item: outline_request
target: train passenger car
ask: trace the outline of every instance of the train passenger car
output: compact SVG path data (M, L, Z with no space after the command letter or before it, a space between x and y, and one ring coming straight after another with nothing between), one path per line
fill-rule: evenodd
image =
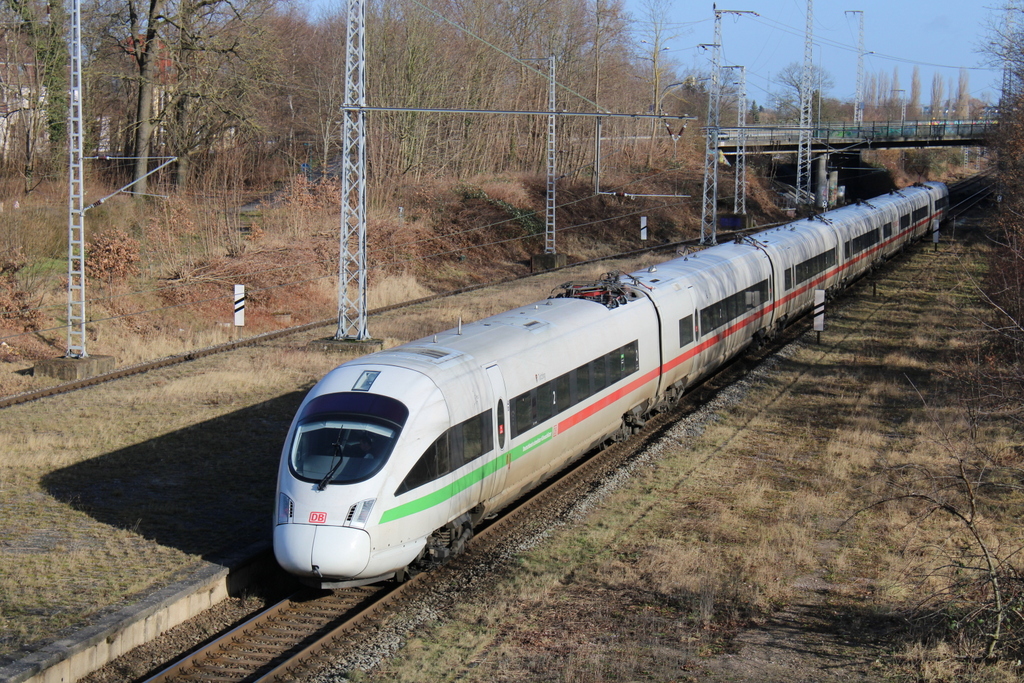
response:
M326 587L370 583L431 566L463 548L476 524L599 443L624 438L649 416L751 344L765 340L811 306L814 289L836 290L925 233L933 221L943 219L948 205L945 186L929 183L679 257L624 277L616 274L596 283L567 283L551 298L343 364L324 377L304 399L286 437L279 469L274 551L281 566L310 584Z

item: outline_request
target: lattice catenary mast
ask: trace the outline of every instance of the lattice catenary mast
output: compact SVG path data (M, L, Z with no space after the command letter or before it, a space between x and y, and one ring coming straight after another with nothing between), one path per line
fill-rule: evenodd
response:
M342 195L339 266L338 325L335 340L368 340L366 308L366 162L365 91L365 0L347 0L347 15L345 85L342 134Z
M556 230L556 138L556 92L555 55L551 54L548 59L549 65L549 107L547 143L547 174L546 217L545 254L556 254L555 234Z
M739 88L737 104L737 142L736 159L734 169L734 214L746 215L746 130L747 114L746 73L745 66L732 65L725 68L739 71Z
M70 358L87 358L86 340L85 257L84 192L83 149L81 31L81 13L79 0L72 0L72 14L70 44L71 67L69 116L70 132L69 169L68 278L67 319L68 327L66 356Z
M719 147L721 87L720 61L722 38L721 19L724 14L742 15L749 14L757 16L757 12L736 10L719 10L713 5L715 17L715 38L713 44L701 46L710 49L712 62L708 103L707 126L702 203L702 218L700 244L717 244L718 159Z
M813 25L812 0L807 0L807 13L805 35L805 49L800 91L800 127L798 147L797 182L796 191L798 203L808 204L813 202L813 195L811 191L811 144L812 140L811 119L811 106L812 102L811 93L812 70L813 64Z
M864 14L863 10L849 10L844 13L859 15L858 63L856 85L854 113L854 124L858 126L863 123L863 112L864 108L863 95L864 61L865 52L864 49Z

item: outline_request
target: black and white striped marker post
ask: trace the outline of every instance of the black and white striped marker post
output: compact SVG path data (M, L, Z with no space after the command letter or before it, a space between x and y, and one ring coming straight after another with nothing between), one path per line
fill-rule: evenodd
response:
M245 308L245 285L234 285L234 326L239 327L244 326Z
M820 345L821 332L825 330L825 290L819 289L814 290L813 329L816 331L817 341Z

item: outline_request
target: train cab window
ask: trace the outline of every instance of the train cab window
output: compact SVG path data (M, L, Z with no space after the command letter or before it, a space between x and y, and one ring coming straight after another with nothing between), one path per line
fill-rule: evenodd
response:
M398 400L374 394L344 392L316 397L302 408L297 418L296 428L289 447L289 468L299 480L316 483L322 487L332 484L348 484L365 480L380 470L389 457L408 415L408 410Z
M689 315L679 320L679 346L682 348L692 343L694 338L693 316Z

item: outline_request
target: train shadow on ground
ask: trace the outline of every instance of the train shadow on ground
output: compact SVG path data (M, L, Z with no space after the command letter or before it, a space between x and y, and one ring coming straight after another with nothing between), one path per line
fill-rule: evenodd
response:
M270 540L278 460L290 421L307 391L298 391L206 421L55 471L43 478L42 485L52 496L102 523L134 531L153 542L216 562L237 556L239 550Z

